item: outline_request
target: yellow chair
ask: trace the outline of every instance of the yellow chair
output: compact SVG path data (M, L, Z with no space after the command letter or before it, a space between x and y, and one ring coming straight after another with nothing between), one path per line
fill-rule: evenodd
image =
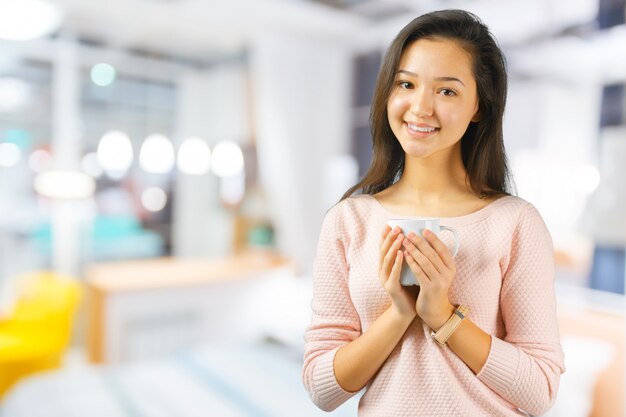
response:
M17 278L20 285L19 298L11 316L0 320L0 397L19 379L32 373L58 367L70 340L74 314L78 305L81 291L77 279L61 276L51 272L39 272Z

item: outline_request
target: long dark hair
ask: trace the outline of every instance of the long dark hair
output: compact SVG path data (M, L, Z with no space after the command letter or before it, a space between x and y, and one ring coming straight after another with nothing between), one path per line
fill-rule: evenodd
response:
M441 10L422 15L405 26L395 38L387 52L377 79L370 115L370 127L373 140L373 159L365 176L344 194L341 201L359 190L365 194L376 194L393 184L401 176L405 162L405 153L390 127L387 111L387 102L391 94L402 53L413 42L422 38L441 38L454 40L472 56L474 77L476 81L479 105L479 120L469 125L461 140L462 160L468 175L471 190L482 198L490 195L509 194L510 184L510 173L504 148L502 122L507 93L507 76L505 59L493 36L477 16L464 10Z

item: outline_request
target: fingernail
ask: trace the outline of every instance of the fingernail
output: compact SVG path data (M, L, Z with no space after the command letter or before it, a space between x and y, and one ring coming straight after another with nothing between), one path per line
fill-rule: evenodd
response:
M414 232L410 232L407 237L410 238L415 238L417 236Z

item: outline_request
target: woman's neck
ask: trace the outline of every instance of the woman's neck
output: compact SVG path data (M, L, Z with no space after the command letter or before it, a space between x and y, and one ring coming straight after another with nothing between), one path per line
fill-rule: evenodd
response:
M403 172L401 177L393 187L393 193L402 200L411 202L418 205L435 205L467 198L474 195L467 182L467 173L465 169L459 151L457 156L451 156L438 158L434 156L428 159L411 158L407 155Z

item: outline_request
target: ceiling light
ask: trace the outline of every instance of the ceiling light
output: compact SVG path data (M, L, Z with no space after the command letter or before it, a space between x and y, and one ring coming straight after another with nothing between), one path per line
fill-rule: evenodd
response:
M167 173L173 168L175 161L174 150L173 146L168 138L159 134L154 134L146 138L140 150L139 161L141 167L147 172L161 174Z
M126 133L119 131L111 131L104 134L99 143L97 150L97 159L99 164L107 173L110 177L118 179L129 169L133 161L133 151L130 139Z
M94 194L95 188L95 180L82 172L74 171L48 171L38 175L35 179L34 184L34 188L40 195L51 198L60 199L81 199L90 197Z
M116 77L116 71L114 67L109 64L105 63L100 63L93 66L90 72L91 79L93 83L99 86L107 86L113 83Z
M177 165L179 170L184 173L190 175L203 175L209 172L210 166L211 151L209 146L202 138L192 137L183 141L178 152Z
M161 211L165 206L167 202L167 196L166 192L162 189L158 187L149 187L144 190L141 196L141 200L142 204L148 211L155 212Z
M58 29L61 23L62 17L61 13L58 7L44 0L4 0L0 2L0 39L15 41L21 41L34 39L46 36Z
M217 144L214 149L211 160L212 171L219 177L233 177L244 171L244 162L242 150L238 144L229 141L225 141Z
M21 158L21 150L16 144L12 143L0 143L0 166L7 167L12 167L18 164Z

